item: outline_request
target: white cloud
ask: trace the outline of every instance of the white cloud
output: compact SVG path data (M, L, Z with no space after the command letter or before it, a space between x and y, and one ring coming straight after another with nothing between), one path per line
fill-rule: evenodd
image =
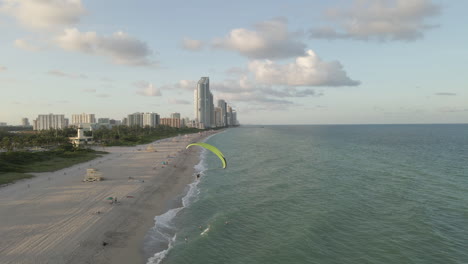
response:
M8 68L4 66L0 66L0 73L2 71L6 71Z
M135 65L154 65L154 62L149 58L152 53L146 43L128 35L123 32L117 32L110 36L100 36L95 32L81 32L75 28L70 28L65 30L63 34L55 38L57 45L63 49L69 51L75 51L103 56L111 58L113 62L118 64Z
M33 29L47 29L75 24L79 22L81 16L86 12L80 0L4 0L0 7L0 11L13 17L24 26Z
M39 51L41 48L32 44L28 41L23 39L16 39L14 42L14 46L21 49L29 51L34 51L32 52Z
M95 96L102 98L108 98L112 96L109 94L101 93L103 94L98 94Z
M203 49L204 48L204 44L202 41L198 40L197 40L186 38L185 37L182 41L182 48L187 49L185 50L195 51L199 51Z
M335 38L366 40L378 40L382 41L391 40L397 40L412 41L423 37L424 31L435 26L424 23L426 19L438 15L442 8L428 0L355 0L352 6L346 9L338 8L329 9L325 15L336 27L327 26L312 28L310 32L312 38L337 39Z
M191 104L191 102L186 100L174 99L170 99L168 102L171 104L182 104L186 105L187 104Z
M48 74L59 77L64 77L77 79L78 78L85 79L88 77L84 74L78 74L70 73L66 73L62 71L56 70L52 70L47 72Z
M83 89L82 91L86 93L96 93L97 90L95 89Z
M435 93L435 95L442 96L454 96L458 95L456 93L446 92L438 92L440 93Z
M182 89L183 90L193 91L197 86L197 82L196 81L188 80L180 80L180 81L174 84L170 85L165 85L161 87L164 91L165 90Z
M215 47L239 52L240 54L249 58L259 59L270 58L268 59L281 58L287 58L304 54L305 44L297 40L299 34L288 31L286 19L278 18L259 23L254 26L255 30L251 30L242 28L234 29L224 38L218 38L214 40L213 45Z
M162 95L160 89L157 88L153 86L154 85L145 81L141 81L134 84L134 85L139 88L136 93L143 96L160 96Z
M352 86L359 85L361 82L353 80L348 77L341 64L337 61L326 62L321 60L312 50L308 50L305 56L297 57L295 62L285 65L281 65L269 60L255 60L249 63L249 69L255 77L256 81L263 84L272 85L301 86Z

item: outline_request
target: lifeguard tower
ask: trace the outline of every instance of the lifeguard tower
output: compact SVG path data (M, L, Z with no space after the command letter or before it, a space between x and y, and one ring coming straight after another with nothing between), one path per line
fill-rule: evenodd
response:
M102 173L100 172L96 169L92 168L88 168L87 170L87 174L86 174L84 179L83 182L88 182L101 181L102 179Z

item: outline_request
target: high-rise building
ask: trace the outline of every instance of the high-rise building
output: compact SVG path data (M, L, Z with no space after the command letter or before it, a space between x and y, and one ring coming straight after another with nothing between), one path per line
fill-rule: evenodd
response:
M98 123L101 124L110 124L110 118L98 118Z
M38 115L38 118L35 120L34 125L34 130L39 130L58 129L62 129L68 126L68 119L65 118L64 115L55 115L51 113L52 114L44 115Z
M208 128L214 126L214 113L213 96L209 88L209 77L202 77L197 84L197 88L194 92L194 98L195 118L196 122L200 125L199 128Z
M234 125L232 121L233 121L232 118L232 108L231 106L227 106L227 125L230 126Z
M181 126L180 118L161 118L160 120L160 124L172 127L180 128Z
M237 112L234 110L232 110L231 115L232 121L232 125L236 126L237 124L238 126L237 116Z
M181 117L180 113L174 112L176 113L171 113L170 118L173 118L180 119Z
M72 124L75 125L79 126L81 124L89 124L96 123L96 121L95 114L89 114L84 113L80 114L73 114L72 117Z
M221 127L223 126L222 123L222 111L221 107L215 107L215 112L214 110L215 119L214 117L215 122L215 126L217 127Z
M225 100L220 99L219 101L218 99L218 107L222 108L221 109L221 126L227 126L227 102L226 104Z
M21 123L23 127L27 127L31 125L30 124L28 118L22 118L21 121Z
M143 126L147 126L154 127L158 126L160 123L160 118L159 114L155 113L144 113L143 116Z
M143 113L136 112L138 113L129 114L127 118L127 125L130 126L136 126L143 127Z
M7 123L5 122L0 122L0 126L7 126Z

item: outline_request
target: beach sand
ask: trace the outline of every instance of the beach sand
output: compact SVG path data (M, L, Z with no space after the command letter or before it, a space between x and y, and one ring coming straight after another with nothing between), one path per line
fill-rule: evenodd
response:
M37 173L35 178L24 180L0 188L0 263L147 263L143 253L143 239L148 230L154 226L154 217L163 213L175 206L174 201L181 198L188 185L195 180L193 167L199 162L199 148L184 149L188 143L198 141L209 134L196 134L168 139L152 144L157 152L147 151L147 145L132 147L107 147L102 150L110 152L100 158L57 171L48 173ZM87 168L97 168L105 179L99 182L82 182ZM112 204L108 197L117 197L117 203ZM169 165L162 165L162 161L168 161Z

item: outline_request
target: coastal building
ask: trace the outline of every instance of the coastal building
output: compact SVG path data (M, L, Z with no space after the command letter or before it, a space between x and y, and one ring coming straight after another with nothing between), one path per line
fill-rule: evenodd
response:
M222 121L222 111L221 107L215 107L215 112L214 110L215 116L215 126L217 127L221 127L223 126Z
M238 125L237 116L237 112L234 110L232 110L231 115L232 121L232 125L234 126Z
M93 137L88 137L84 135L84 130L82 127L78 127L77 132L77 136L75 137L71 137L69 138L73 145L74 144L76 146L82 145L84 144L93 143Z
M181 126L180 118L161 118L161 123L159 124L173 127L180 128Z
M143 116L143 124L144 128L146 126L155 127L159 125L160 123L160 115L156 113L152 113L153 112L149 113L144 113Z
M136 113L130 114L128 115L127 120L127 125L130 126L136 126L143 127L143 113L137 112Z
M23 127L27 127L31 125L30 124L28 118L22 118L21 121L21 123Z
M110 124L110 118L98 118L98 123L101 124Z
M232 118L232 108L231 106L227 106L227 125L230 126L234 125L232 121L233 121Z
M5 122L0 122L0 127L7 126L7 123Z
M33 129L36 130L60 129L65 129L68 125L68 119L65 118L63 114L56 115L51 113L52 114L44 115L38 115L38 118L34 121L34 125Z
M181 117L180 113L174 112L176 113L171 113L170 118L173 118L180 119Z
M209 77L202 77L199 81L196 89L194 92L194 103L195 121L199 124L199 128L208 128L214 126L214 113L213 96L209 88Z
M221 109L221 126L227 126L227 104L224 99L220 99L219 101L218 99L218 107L222 108Z
M72 117L72 124L78 126L85 123L87 124L91 124L96 123L96 121L95 114L89 114L84 113L80 114L73 114Z

